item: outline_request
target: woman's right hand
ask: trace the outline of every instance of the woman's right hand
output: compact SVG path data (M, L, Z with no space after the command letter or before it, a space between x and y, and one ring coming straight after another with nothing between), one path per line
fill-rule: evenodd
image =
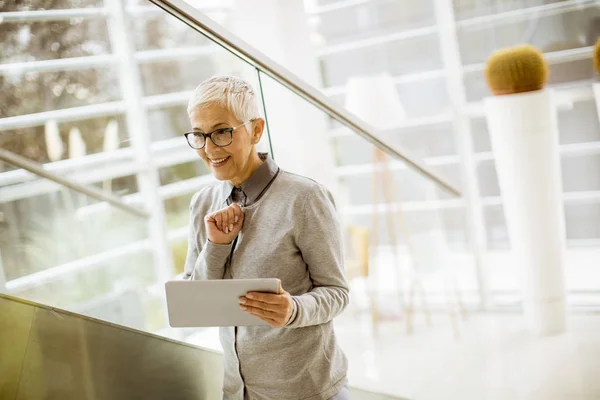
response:
M241 229L244 221L244 214L240 207L237 203L234 203L229 206L203 217L209 241L216 244L229 244L233 241Z

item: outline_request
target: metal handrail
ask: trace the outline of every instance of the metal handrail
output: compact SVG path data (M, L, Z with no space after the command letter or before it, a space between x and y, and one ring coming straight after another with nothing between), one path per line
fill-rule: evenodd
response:
M6 150L0 149L0 160L28 171L34 174L52 181L56 183L101 201L104 201L122 210L140 217L146 218L150 218L149 213L143 210L138 207L134 207L125 203L116 196L108 194L94 187L82 185L45 170L41 165L21 156Z
M344 125L348 127L369 142L389 155L406 163L422 175L431 180L443 189L456 196L462 196L457 189L415 157L411 155L405 150L397 150L379 139L373 134L374 128L353 114L336 104L317 89L304 81L297 76L227 30L182 0L149 0L168 13L174 16L228 51L236 55L254 67L259 71L267 75Z

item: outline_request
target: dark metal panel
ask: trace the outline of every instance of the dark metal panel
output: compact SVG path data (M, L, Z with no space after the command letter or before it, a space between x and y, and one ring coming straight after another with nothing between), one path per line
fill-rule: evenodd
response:
M133 399L216 399L222 398L222 354L71 313L42 306L25 303L0 295L0 351L3 356L0 362L0 388L6 388L0 398L27 400L48 399L106 400ZM23 340L27 338L27 320L31 326L29 344L25 355ZM19 382L19 374L5 372L20 370L19 361L22 365L22 375ZM11 365L6 365L4 354L10 354Z

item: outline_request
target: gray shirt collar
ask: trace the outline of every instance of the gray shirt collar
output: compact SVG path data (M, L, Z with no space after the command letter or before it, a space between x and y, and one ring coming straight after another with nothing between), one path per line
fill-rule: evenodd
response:
M250 205L256 202L270 185L270 184L276 176L279 171L279 168L271 157L268 156L268 153L258 153L260 158L263 162L261 166L250 176L250 178L239 187L246 197L245 205ZM224 181L222 184L222 196L224 203L230 199L234 187L229 181Z

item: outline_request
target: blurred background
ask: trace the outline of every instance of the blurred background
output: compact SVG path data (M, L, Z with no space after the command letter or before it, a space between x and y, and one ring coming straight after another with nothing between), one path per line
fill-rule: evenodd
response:
M372 125L381 141L417 156L463 193L455 198L400 161L378 162L376 147L272 79L148 1L136 0L0 0L0 147L40 164L49 172L119 197L127 204L150 213L147 219L0 161L0 292L212 348L219 349L216 329L170 329L167 318L163 283L182 274L187 245L189 203L196 190L214 180L182 135L190 128L185 106L192 90L203 80L217 74L236 74L249 80L259 93L269 129L261 144L284 169L317 178L334 192L346 242L348 276L352 287L352 303L336 322L338 335L350 361L350 382L359 387L413 399L533 399L600 399L600 118L592 88L597 75L592 62L593 46L600 35L600 1L479 0L189 0L189 4ZM560 98L559 125L568 249L565 270L568 292L569 332L543 340L526 334L522 316L520 272L511 261L510 245L482 102L488 93L483 74L486 58L496 49L528 42L542 50L550 66L550 84Z

